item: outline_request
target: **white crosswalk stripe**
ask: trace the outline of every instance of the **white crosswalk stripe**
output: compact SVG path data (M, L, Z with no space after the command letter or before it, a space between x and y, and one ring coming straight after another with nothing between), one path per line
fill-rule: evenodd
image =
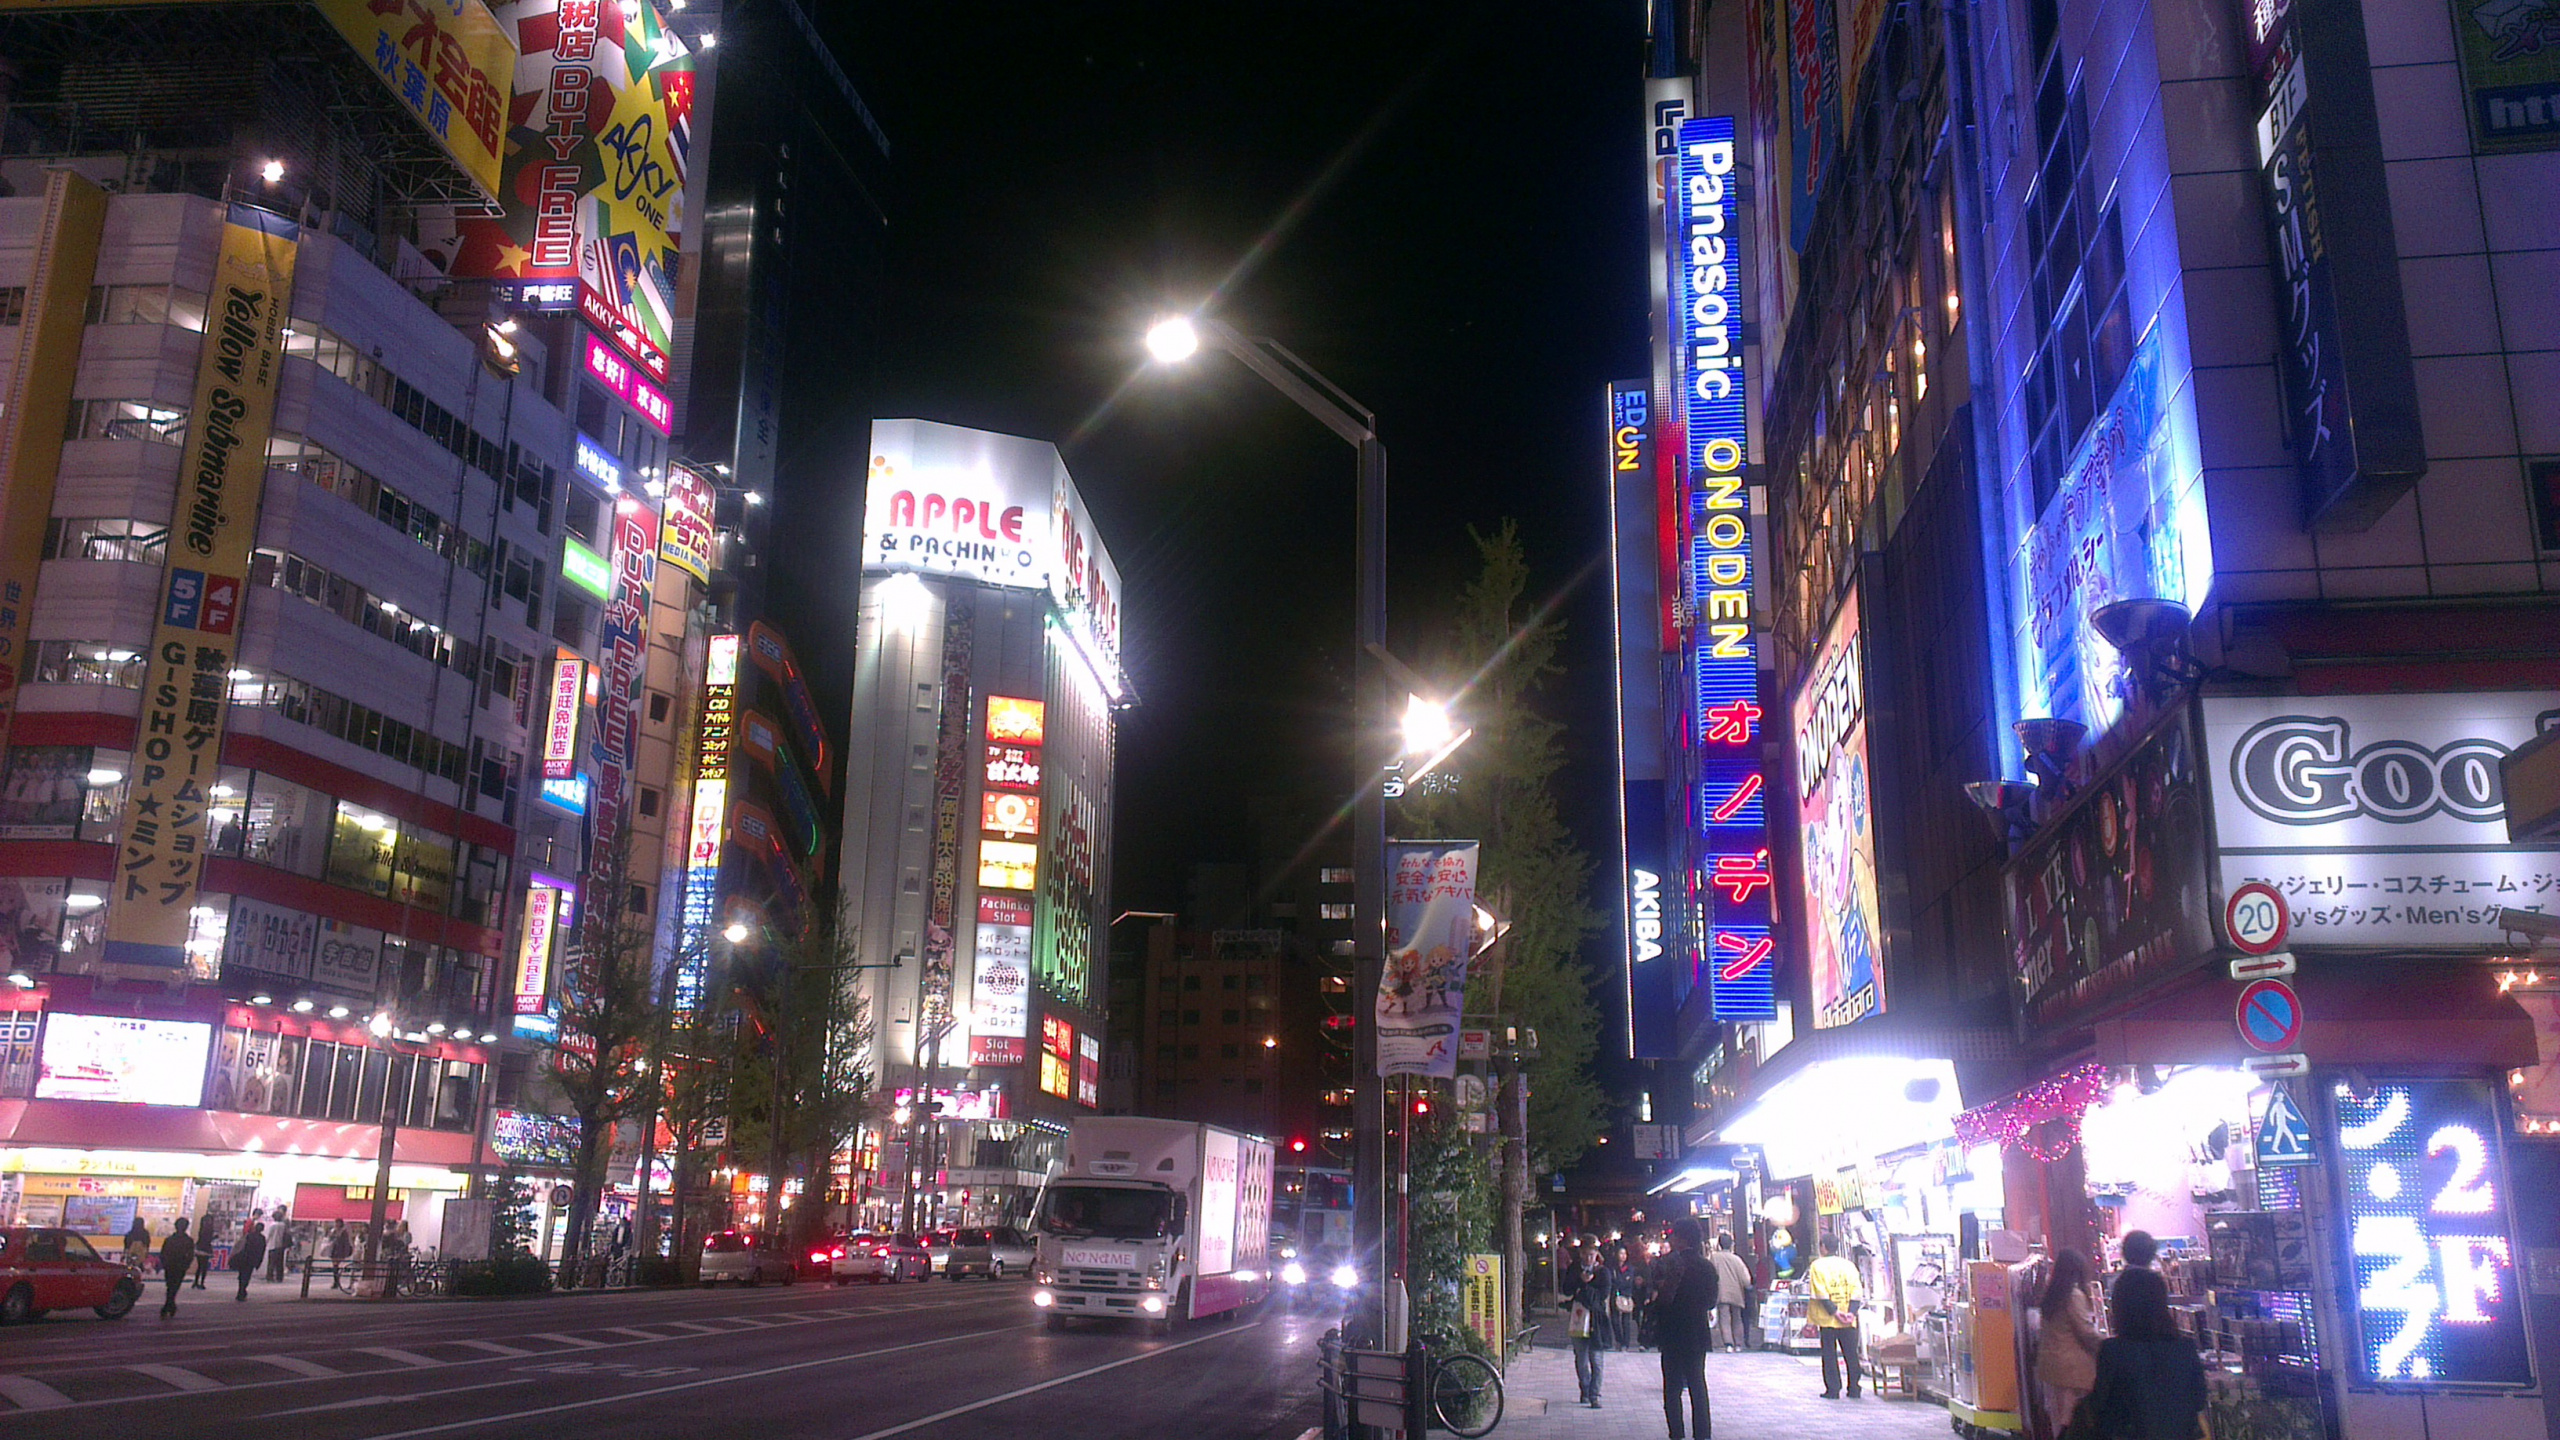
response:
M247 1358L311 1378L335 1378L343 1373L337 1369L298 1357L281 1355L264 1355Z
M199 1392L224 1388L223 1383L196 1372L175 1366L162 1364L138 1364L127 1367L136 1372L149 1376L182 1391Z
M502 1357L512 1358L532 1355L539 1352L499 1342L480 1339L464 1339L444 1343L476 1349Z
M5 1398L23 1410L47 1409L71 1403L70 1397L42 1382L27 1376L0 1374L0 1398Z
M416 1368L436 1367L448 1363L408 1350L391 1347L357 1347L355 1353L369 1354Z

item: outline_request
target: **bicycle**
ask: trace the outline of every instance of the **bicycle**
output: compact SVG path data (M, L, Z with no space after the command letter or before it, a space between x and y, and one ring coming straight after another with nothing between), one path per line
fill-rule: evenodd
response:
M1503 1415L1505 1399L1501 1375L1492 1362L1471 1352L1459 1351L1445 1356L1426 1350L1426 1392L1433 1415L1444 1429L1464 1440L1476 1440L1494 1430Z

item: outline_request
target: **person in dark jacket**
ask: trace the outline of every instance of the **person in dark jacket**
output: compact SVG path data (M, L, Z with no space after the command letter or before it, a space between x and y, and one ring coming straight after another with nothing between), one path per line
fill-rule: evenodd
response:
M166 1296L160 1314L163 1319L175 1318L178 1292L187 1282L196 1257L194 1240L189 1233L189 1221L182 1216L173 1222L172 1232L163 1242L159 1251Z
M1575 1287L1568 1298L1568 1305L1581 1307L1587 1333L1569 1338L1581 1403L1593 1409L1601 1408L1603 1356L1608 1344L1613 1299L1620 1292L1617 1277L1596 1248L1586 1251L1584 1263L1577 1266L1574 1272Z
M267 1240L263 1223L254 1216L245 1222L242 1234L234 1246L231 1259L231 1267L238 1277L238 1301L246 1302L250 1285L265 1257Z
M2098 1347L2094 1386L2083 1406L2093 1417L2102 1440L2195 1440L2207 1396L2201 1360L2191 1339L2179 1333L2170 1310L2166 1283L2156 1271L2135 1267L2119 1274L2111 1296L2115 1333Z
M1704 1230L1694 1218L1683 1218L1673 1223L1670 1251L1655 1262L1649 1277L1649 1313L1658 1342L1663 1380L1663 1401L1670 1440L1684 1440L1681 1396L1685 1390L1689 1398L1689 1423L1685 1433L1692 1440L1710 1440L1712 1423L1709 1396L1704 1374L1704 1357L1713 1347L1713 1319L1718 1301L1719 1276L1704 1252Z
M191 1288L204 1289L215 1258L214 1229L209 1211L205 1223L196 1231L194 1246L194 1273Z

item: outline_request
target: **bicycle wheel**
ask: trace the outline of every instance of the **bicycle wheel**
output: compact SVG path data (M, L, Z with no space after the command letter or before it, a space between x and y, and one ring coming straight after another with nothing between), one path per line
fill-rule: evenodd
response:
M1486 1435L1498 1424L1504 1409L1504 1394L1500 1376L1489 1362L1471 1353L1458 1353L1439 1361L1433 1368L1430 1397L1434 1413L1443 1427L1465 1440Z

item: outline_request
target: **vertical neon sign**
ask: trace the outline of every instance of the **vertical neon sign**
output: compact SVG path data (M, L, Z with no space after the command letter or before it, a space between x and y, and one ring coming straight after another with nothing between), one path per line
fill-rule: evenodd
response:
M699 939L689 948L677 979L677 1009L688 1014L700 1003L707 970L708 939L716 911L722 846L727 824L730 758L735 725L735 693L740 637L729 633L710 636L707 655L704 709L698 733L698 759L690 810L682 912L685 934Z
M1739 228L1734 225L1735 127L1730 115L1687 120L1679 129L1678 248L1672 267L1676 351L1685 419L1687 500L1690 523L1684 580L1693 608L1688 661L1693 692L1698 785L1693 819L1703 844L1695 884L1708 909L1706 969L1717 1020L1770 1020L1776 1018L1771 918L1774 883L1767 840L1752 562L1752 525L1746 475L1748 428L1740 308Z

